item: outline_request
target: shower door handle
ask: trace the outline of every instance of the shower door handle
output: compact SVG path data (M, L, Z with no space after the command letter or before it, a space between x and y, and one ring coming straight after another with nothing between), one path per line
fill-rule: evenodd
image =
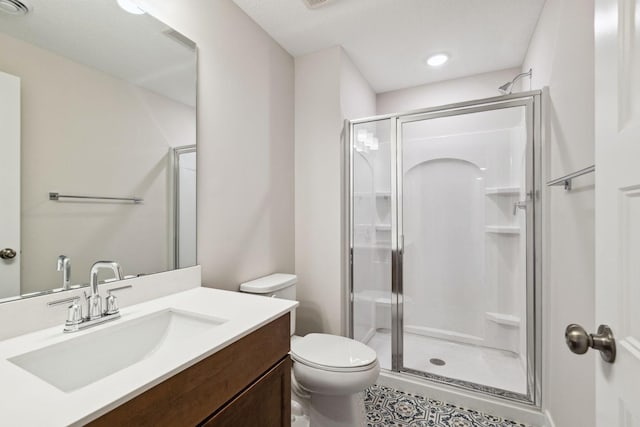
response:
M513 213L514 217L517 213L517 209L526 209L528 205L529 202L533 200L533 193L534 192L531 191L527 192L524 200L516 201L518 202L513 203Z
M529 200L522 200L524 201L520 201L513 203L513 213L514 217L517 213L517 210L520 209L526 209Z

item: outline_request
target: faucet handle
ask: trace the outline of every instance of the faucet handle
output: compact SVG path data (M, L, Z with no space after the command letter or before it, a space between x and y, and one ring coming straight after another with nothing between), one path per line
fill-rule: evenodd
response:
M78 296L73 296L75 297L71 297L63 299L51 301L46 304L51 307L61 305L66 303L70 303L75 304L78 299L79 301L80 297Z
M72 303L68 306L67 317L65 324L66 327L77 325L84 321L82 314L82 308L79 304L80 296L76 296L74 297L68 298L60 300L52 301L46 304L49 306L55 306L67 303Z
M106 308L105 315L111 315L115 314L119 312L119 309L116 296L110 293L109 294L106 298Z
M116 296L111 293L126 289L132 288L132 285L123 286L114 288L108 290L108 295L106 298L106 308L105 315L112 315L118 313L119 309Z
M82 313L82 307L79 303L79 297L75 297L73 301L72 305L68 307L67 318L66 323L65 321L65 326L71 326L80 324L84 321Z

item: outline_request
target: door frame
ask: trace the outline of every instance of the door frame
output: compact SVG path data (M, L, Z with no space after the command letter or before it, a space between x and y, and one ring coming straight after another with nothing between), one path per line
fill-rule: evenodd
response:
M391 160L391 253L392 367L391 372L421 378L445 387L452 387L537 407L541 405L542 352L541 347L542 323L541 319L542 259L541 253L542 245L542 181L541 177L542 143L542 91L529 91L514 94L450 104L411 111L345 121L344 140L345 173L344 210L348 219L345 242L346 264L345 285L345 326L348 336L353 337L353 304L354 300L353 271L354 230L353 223L353 172L354 125L377 121L390 120ZM526 190L531 193L531 202L527 217L527 264L526 268L527 344L528 393L524 395L483 385L431 375L418 375L403 369L402 356L402 333L403 295L402 272L402 213L401 209L402 193L402 143L401 132L403 123L514 107L525 106L527 121L527 165L532 171L526 175Z

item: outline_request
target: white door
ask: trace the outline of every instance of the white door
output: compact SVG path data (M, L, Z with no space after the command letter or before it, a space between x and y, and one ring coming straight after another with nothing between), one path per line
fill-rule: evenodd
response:
M0 298L18 295L20 291L20 78L0 71Z
M613 365L596 358L596 422L598 427L640 427L640 0L596 0L595 23L596 58L595 62L596 110L595 120L596 138L596 324L606 324L610 326L616 339L617 356Z

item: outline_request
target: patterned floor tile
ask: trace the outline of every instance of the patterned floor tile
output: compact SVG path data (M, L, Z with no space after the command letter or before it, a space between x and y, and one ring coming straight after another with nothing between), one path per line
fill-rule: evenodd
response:
M498 417L459 407L450 404L403 392L384 386L374 385L365 391L365 405L367 413L367 427L530 427L526 425Z

